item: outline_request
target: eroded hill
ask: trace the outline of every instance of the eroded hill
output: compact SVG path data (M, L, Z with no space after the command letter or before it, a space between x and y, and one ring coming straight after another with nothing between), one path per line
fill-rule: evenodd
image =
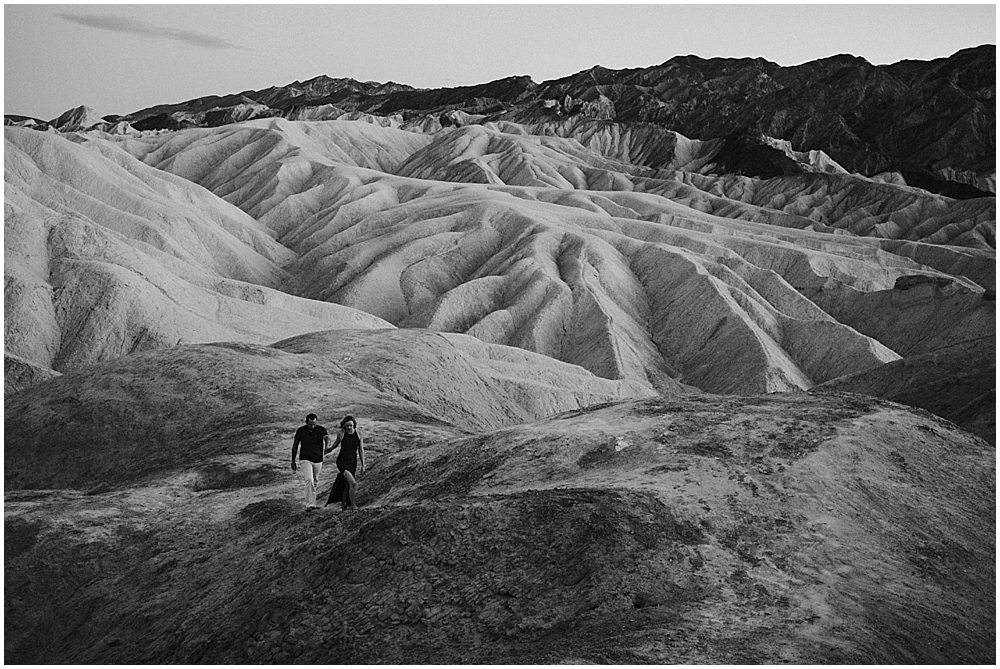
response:
M7 354L59 372L133 351L200 341L268 342L282 336L346 325L415 327L469 334L487 342L515 346L584 367L605 379L626 379L667 391L684 384L712 392L753 392L803 389L951 343L991 336L995 331L995 199L959 200L838 171L762 180L700 173L720 149L671 134L671 169L644 166L641 138L610 125L566 124L559 135L506 122L423 133L353 121L306 122L271 119L143 137L47 134L8 128ZM186 209L163 212L175 190Z
M296 257L253 218L192 182L146 166L108 143L80 144L49 134L5 128L5 263L5 353L44 369L64 371L143 350L162 348L188 342L235 341L266 343L294 334L338 327L387 327L386 321L338 305L301 299L277 290L288 275L281 267Z

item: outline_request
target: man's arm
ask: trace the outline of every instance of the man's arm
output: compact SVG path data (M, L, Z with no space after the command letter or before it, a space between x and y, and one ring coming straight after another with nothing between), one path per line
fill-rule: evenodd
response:
M291 465L293 472L297 467L296 462L300 441L300 436L297 430L294 438L291 457Z

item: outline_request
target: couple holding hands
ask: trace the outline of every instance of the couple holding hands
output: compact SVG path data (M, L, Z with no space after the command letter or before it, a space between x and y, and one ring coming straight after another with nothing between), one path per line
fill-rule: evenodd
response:
M359 463L362 473L365 469L363 440L357 430L357 424L352 415L342 419L335 443L330 447L330 437L325 427L318 425L316 414L310 413L306 418L306 424L298 428L295 434L292 449L292 470L297 470L297 465L301 465L305 482L305 501L307 509L320 508L315 501L324 455L340 447L336 462L339 472L327 502L327 506L336 500L341 502L342 509L358 508L356 474Z

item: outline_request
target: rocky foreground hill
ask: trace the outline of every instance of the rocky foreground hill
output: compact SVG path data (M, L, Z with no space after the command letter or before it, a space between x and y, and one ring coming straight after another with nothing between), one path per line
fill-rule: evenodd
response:
M593 70L540 86L522 77L438 92L326 78L96 120L81 108L49 123L7 117L5 132L5 660L18 663L298 662L397 663L995 663L995 48L982 46L940 61L876 66L845 56L785 69L763 61L681 58L638 71ZM289 460L291 434L309 410L332 428L345 413L356 415L372 456L359 512L304 511Z
M621 401L626 382L598 381L578 368L455 335L393 329L315 333L265 346L214 343L139 353L66 374L8 397L5 408L5 660L16 663L725 663L988 663L995 655L995 448L929 413L851 393L782 393L750 397L687 393ZM368 445L370 468L361 480L360 511L303 510L299 482L288 467L290 436L304 407L314 408L328 425L347 412L355 414ZM606 402L597 404L585 388L601 389ZM325 473L321 493L332 485L333 473Z

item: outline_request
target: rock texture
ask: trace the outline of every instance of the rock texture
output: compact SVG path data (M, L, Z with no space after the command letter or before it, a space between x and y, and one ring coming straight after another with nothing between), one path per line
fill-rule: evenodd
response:
M880 400L836 393L730 397L696 394L581 407L538 421L526 416L617 394L625 387L529 354L463 340L420 331L320 332L274 345L199 345L137 354L39 384L5 401L5 658L13 662L128 663L663 663L750 664L991 662L995 656L994 557L995 449L930 414ZM361 478L361 511L301 510L299 479L287 468L291 433L311 408L329 425L346 412L357 416L368 447L368 470ZM499 372L521 388L516 394L491 382ZM334 478L324 469L321 494Z
M628 379L666 391L683 383L713 392L752 392L802 389L908 355L918 320L924 352L960 338L990 335L995 303L982 298L995 288L995 199L955 200L904 186L833 171L768 179L702 174L720 149L673 134L669 170L644 166L641 139L608 125L564 124L561 137L509 122L444 129L432 135L355 121L297 122L269 119L146 137L55 136L10 129L9 304L8 351L57 370L127 352L188 341L236 340L260 342L291 334L330 326L261 316L268 309L214 309L233 336L203 318L205 299L262 303L309 314L332 313L331 302L377 317L372 323L470 334L490 343L516 346L583 367L607 379ZM943 310L936 300L909 302L904 319L879 319L876 296L896 296L913 279L950 285L955 296ZM80 231L110 227L132 239L112 263L81 263L74 245ZM75 268L76 275L28 270L31 245ZM162 280L136 266L150 239L171 268ZM92 196L65 198L55 206L46 183L64 180ZM182 188L189 213L163 212L165 192ZM94 227L94 200L114 202ZM181 290L194 295L156 307L162 296ZM104 235L97 247L117 248L123 241ZM150 220L185 222L155 232ZM132 194L134 176L153 196ZM51 210L67 214L56 225Z
M4 397L19 390L60 375L49 368L35 364L16 355L4 352Z

